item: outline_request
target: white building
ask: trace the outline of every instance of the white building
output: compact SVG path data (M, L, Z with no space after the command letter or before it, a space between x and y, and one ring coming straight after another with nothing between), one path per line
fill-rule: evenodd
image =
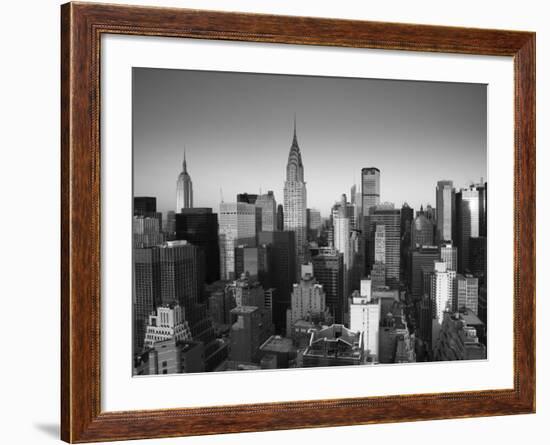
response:
M460 275L457 275L457 297L456 304L454 308L455 311L463 310L464 308L469 309L475 314L478 315L478 278L470 274Z
M372 300L371 279L361 279L360 292L355 291L350 300L350 330L363 333L365 357L370 362L378 362L379 335L379 330L381 311L380 300Z
M219 221L218 234L220 254L220 275L222 280L230 280L235 279L235 247L242 246L254 247L256 243L255 239L256 233L256 210L255 205L241 202L231 203L222 203L220 204L218 220Z
M156 342L165 340L174 339L178 341L191 339L191 334L188 323L185 319L184 309L177 304L173 305L158 306L156 313L149 315L144 342L144 346L147 348L153 347Z
M432 277L431 289L432 309L432 341L438 338L440 329L444 320L445 312L449 312L453 310L453 297L456 279L456 271L449 270L445 262L439 261L434 261L434 271Z

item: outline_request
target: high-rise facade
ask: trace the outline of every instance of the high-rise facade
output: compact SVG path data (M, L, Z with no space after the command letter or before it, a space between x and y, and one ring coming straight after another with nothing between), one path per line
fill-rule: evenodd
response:
M457 251L457 247L455 247L449 243L445 243L440 246L440 260L445 262L448 270L457 271L458 258Z
M370 209L377 206L380 202L380 170L375 167L369 167L367 168L362 168L361 173L361 180L362 188L361 192L362 196L362 210L363 216L369 215Z
M284 184L284 230L293 232L295 237L296 255L296 277L298 277L300 266L306 262L307 258L307 197L306 184L304 178L304 168L296 132L296 122L295 120L293 139L289 153L286 171L286 180Z
M386 280L388 284L397 284L400 279L400 246L401 242L400 231L401 220L400 213L400 209L395 209L392 204L384 204L376 206L369 216L371 228L370 232L375 234L375 227L381 225L385 225L385 256Z
M425 215L422 211L415 219L412 225L411 236L411 247L414 249L423 246L434 246L434 228L433 224Z
M442 180L437 182L436 193L436 225L436 237L438 242L451 241L453 240L453 224L455 212L455 190L453 186L453 182L449 180Z
M309 240L314 241L318 239L320 235L322 223L320 210L314 209L307 209L307 218L308 234Z
M334 248L340 252L343 256L344 274L343 291L346 298L350 293L350 280L351 260L350 229L350 219L348 216L346 203L344 194L341 204L333 210L333 232Z
M261 209L261 231L273 231L277 230L277 206L273 191L268 191L268 194L263 194L258 197L255 202L256 207Z
M205 282L211 283L220 279L220 256L218 244L218 215L212 212L211 208L197 208L187 208L182 209L181 213L176 214L176 240L186 240L190 243L198 247L203 251L205 260Z
M182 208L189 208L193 207L193 187L191 178L187 170L186 155L184 152L183 169L179 175L177 180L176 195L176 205L175 212L178 213L180 212Z
M246 245L252 247L256 245L256 210L255 205L241 202L233 203L222 203L220 205L218 235L220 255L220 279L229 280L235 279L235 247L242 245Z
M434 320L437 324L440 327L443 322L445 312L449 312L453 310L453 298L455 286L456 272L448 270L445 262L435 261L431 285L431 293L433 316ZM438 335L432 335L434 340Z
M325 294L326 304L337 323L343 323L345 307L345 298L348 298L344 293L344 272L343 255L334 248L321 248L318 255L312 257L313 270L313 274L318 282L322 285Z
M153 312L160 303L160 273L159 248L134 248L133 253L134 271L133 269L134 289L134 297L133 301L134 321L133 331L134 335L134 352L139 352L142 348L144 344L145 332L149 315Z
M455 311L458 311L466 309L470 309L474 314L478 315L478 278L470 274L458 274L456 278L457 283L456 284L457 289L456 296L456 301L453 306Z
M295 323L300 320L305 319L323 319L326 312L326 297L322 285L318 283L311 273L307 266L299 283L293 285L293 291L291 297L291 305L287 312L287 337L291 337Z
M423 296L424 292L422 284L422 267L428 267L433 268L434 261L438 261L440 258L440 253L439 249L433 246L428 247L426 246L411 252L409 279L409 289L414 300L418 300Z
M478 188L472 185L470 187L461 189L456 195L456 244L458 248L458 271L462 273L466 272L469 268L470 256L470 238L478 238L480 235L480 194Z
M278 204L277 209L277 230L279 231L283 231L284 229L284 213L283 206L282 204Z
M203 253L199 248L185 241L167 241L159 247L160 277L160 304L172 304L176 301L184 310L188 320L193 316L196 305L200 302L201 290L204 279L204 270Z
M364 349L367 361L375 363L378 359L379 331L381 309L379 300L374 301L372 298L371 285L371 281L367 279L361 280L360 291L354 291L350 300L350 318L349 327L351 331L363 333Z
M275 298L273 302L273 319L277 333L283 333L286 327L286 311L290 305L290 297L295 280L296 260L295 237L293 232L279 231L274 232L260 232L258 238L259 245L266 248L269 268L269 286L276 289Z

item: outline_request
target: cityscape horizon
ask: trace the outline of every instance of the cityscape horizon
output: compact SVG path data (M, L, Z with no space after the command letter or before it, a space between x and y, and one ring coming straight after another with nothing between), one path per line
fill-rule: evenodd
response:
M348 140L346 150L311 150L307 158L303 155L301 134L295 113L289 145L263 151L242 143L238 150L203 149L192 164L185 148L180 167L171 180L156 167L170 165L174 150L158 142L155 150L135 149L152 136L142 130L152 123L134 118L134 155L133 237L133 374L138 375L234 371L487 359L487 230L486 131L469 131L465 121L458 121L441 133L431 130L432 121L412 130L413 116L395 123L401 134L430 132L436 142L447 139L450 146L455 130L472 143L468 150L448 155L440 166L439 152L399 151L372 158L385 160L361 165L363 151ZM134 116L149 115L162 128L166 122L155 115L155 107L139 98L141 90L157 89L157 85L134 84ZM470 84L466 90L477 98L468 113L482 117L475 128L486 126L486 90ZM430 96L433 109L426 116L445 114L457 84L434 85L446 99L442 103ZM253 106L251 97L243 105L241 92L230 104L201 97L191 104L195 111L206 101L210 107L232 105L238 109ZM340 92L347 80L359 94L373 79L340 79L332 86ZM226 91L235 79L235 73L216 73L216 91ZM287 75L305 89L318 78ZM200 72L204 83L186 85L188 89L213 86L208 72ZM422 102L428 82L414 84L416 102ZM330 205L322 211L311 203L310 196L322 196ZM404 83L410 89L411 83L394 81L384 91L386 99ZM275 86L282 76L261 76L263 87ZM161 212L156 193L142 193L149 189L161 192L167 212ZM252 77L247 74L237 78L254 92ZM430 190L433 200L418 201L422 189ZM342 175L352 163L360 178ZM231 128L240 140L247 135L247 128ZM399 201L390 198L411 193L416 199ZM381 128L377 140L383 140L388 128ZM479 172L479 182L468 177ZM189 72L179 72L187 81Z

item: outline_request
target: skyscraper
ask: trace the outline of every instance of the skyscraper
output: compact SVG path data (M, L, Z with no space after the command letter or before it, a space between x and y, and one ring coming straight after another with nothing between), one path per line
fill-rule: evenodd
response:
M468 270L470 261L470 255L469 250L470 242L470 238L476 238L480 236L480 196L478 188L472 185L470 187L461 189L456 195L456 244L458 248L458 271L462 273Z
M375 228L379 225L385 225L385 255L386 281L390 284L396 285L399 281L400 277L400 223L401 225L400 209L395 209L393 204L386 203L378 206L371 210L370 219L370 232L375 233Z
M436 221L436 234L437 242L449 241L453 240L453 225L455 210L455 190L453 187L453 182L449 180L442 180L437 182L436 193L436 210L437 214Z
M279 231L283 231L284 229L284 213L283 206L282 204L278 204L277 209L277 230Z
M445 313L453 310L453 301L456 277L456 272L448 270L445 262L434 261L434 269L431 280L431 289L432 311L433 316L432 341L436 341L439 336L439 332L443 323Z
M373 167L362 168L361 172L362 182L362 212L364 216L369 215L370 208L377 206L380 202L380 169Z
M218 243L218 221L217 214L212 212L212 208L197 208L183 208L181 212L176 214L176 240L185 240L203 250L205 259L205 282L210 283L218 280L220 276L220 268L219 264L220 258Z
M269 269L269 286L276 288L275 300L273 302L273 320L278 333L283 333L286 325L286 311L290 304L290 296L295 278L296 262L295 237L293 232L279 231L274 232L260 232L258 239L260 246L267 248L267 253Z
M139 352L143 347L147 322L149 314L155 310L160 303L160 273L159 248L134 248L133 253L134 271L133 269L134 289L134 325L133 329L134 335L134 352Z
M455 271L457 270L457 248L453 246L449 243L445 243L440 246L440 257L441 261L444 261L447 265L447 269Z
M252 247L256 245L256 210L255 205L241 202L233 203L224 203L220 203L218 236L220 253L220 275L221 279L228 280L235 279L235 247L242 245L246 245Z
M190 244L186 241L167 241L159 247L160 275L160 304L171 304L177 301L184 309L186 317L189 320L193 318L195 307L199 302L202 285L204 281L203 256L202 251L197 247Z
M432 223L425 215L422 211L415 219L412 225L411 238L411 247L414 249L423 246L430 246L434 245L434 227Z
M261 208L261 231L273 231L277 230L277 206L274 195L274 191L268 191L268 193L260 195L256 200L255 204L257 208Z
M350 275L351 259L350 232L350 219L348 216L345 195L343 195L341 203L333 211L334 248L338 250L343 256L343 262L344 270L343 274L344 278L343 285L343 292L346 299L350 293Z
M296 132L296 119L294 122L294 131L292 144L289 153L286 171L286 180L284 186L284 231L294 231L296 251L296 277L298 277L301 264L305 263L307 256L307 197L306 184L304 180L304 169Z
M317 280L323 287L325 294L326 304L337 323L343 323L343 319L345 307L345 298L347 298L344 293L344 272L343 255L334 248L321 248L320 253L312 258L313 270L313 274Z
M433 268L434 261L438 261L440 258L440 253L439 248L432 246L429 247L425 246L411 252L409 279L409 289L414 300L418 300L423 296L424 292L422 285L422 267L428 267Z
M320 235L322 223L320 210L314 209L309 209L308 207L307 212L308 240L314 241L318 239Z
M189 208L193 207L193 190L192 181L190 176L187 171L186 155L184 151L183 170L179 175L177 180L176 199L176 205L175 212L178 213L180 212L182 208Z

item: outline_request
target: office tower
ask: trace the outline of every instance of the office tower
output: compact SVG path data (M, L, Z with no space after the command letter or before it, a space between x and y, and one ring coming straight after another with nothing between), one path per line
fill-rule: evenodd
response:
M401 282L407 282L407 272L409 269L408 263L409 259L409 253L411 249L411 245L412 227L414 219L414 209L412 208L405 202L401 209L401 245L400 262Z
M374 263L380 263L385 264L386 260L386 238L385 225L381 224L376 226L374 234Z
M335 324L318 330L311 331L309 344L303 354L303 367L336 366L358 365L363 363L364 357L363 334L360 332L355 332L340 324Z
M337 323L343 323L346 296L343 291L344 281L344 272L343 255L334 248L325 247L320 249L319 254L312 258L313 274L318 283L322 285L325 296L325 300L326 304Z
M312 274L312 270L311 265L306 265L304 272L299 283L293 285L293 291L291 297L291 303L290 307L287 311L287 337L291 337L294 329L294 324L299 320L323 320L326 316L326 297L322 285L318 283Z
M220 254L218 244L218 215L212 212L211 208L197 208L186 208L182 209L181 213L176 214L176 240L185 240L198 247L203 251L205 260L205 282L211 283L220 279Z
M487 182L483 183L483 179L482 177L480 183L476 187L478 191L479 199L479 237L487 237Z
M156 342L170 339L174 339L178 341L191 339L191 332L185 314L185 309L176 302L162 305L157 308L156 312L149 315L145 334L144 345L147 348L153 347Z
M284 333L286 329L286 311L290 305L290 297L295 279L296 261L295 238L292 232L279 231L277 232L260 232L258 239L259 245L265 247L267 250L269 270L269 287L276 288L275 298L273 302L273 319L277 333Z
M132 222L132 230L133 248L146 248L155 246L161 244L165 239L165 235L160 232L160 226L159 219L155 217L149 217L139 215L141 216L134 216Z
M283 205L281 204L280 203L277 207L277 230L279 231L283 231L284 229L284 214Z
M481 343L478 334L478 327L482 324L479 320L470 310L465 313L446 313L441 328L439 337L434 340L434 360L439 361L466 360L482 360L487 358L487 353L485 345Z
M373 233L378 225L385 225L385 255L386 281L388 284L395 285L399 283L400 275L400 222L401 224L400 210L393 207L393 204L386 203L386 204L376 206L371 212L369 216L370 220L371 228L370 232ZM373 256L374 259L374 251Z
M361 172L362 194L362 208L363 216L369 215L370 209L377 206L380 202L380 169L373 167L368 168L362 168Z
M471 310L474 314L478 315L478 278L477 278L470 274L457 274L456 279L456 285L457 289L456 294L456 301L453 305L454 311L461 311L465 309Z
M306 184L304 178L304 169L296 132L296 121L294 121L294 132L292 144L289 153L286 171L286 180L284 186L284 231L294 231L296 251L296 273L295 277L299 277L299 267L306 262L307 250L307 197Z
M469 270L474 276L479 278L481 284L487 284L487 238L483 236L469 239Z
M223 329L223 326L231 325L232 323L230 312L236 305L233 294L231 292L227 292L224 284L224 287L220 287L216 289L207 290L208 298L208 311L209 315L216 327Z
M136 215L148 216L152 213L156 213L156 197L134 197L133 200L134 203L133 214Z
M148 351L148 358L147 362L143 363L141 375L168 374L173 374L202 372L205 370L203 342L188 340L178 340L172 338L155 343L154 347Z
M425 246L411 252L410 267L409 277L410 277L409 287L413 300L419 300L424 293L422 287L422 268L427 266L433 269L434 261L439 261L440 257L440 249L434 246Z
M176 212L172 211L168 211L167 214L166 220L164 225L163 230L166 234L168 237L167 241L168 240L173 240L175 239L176 227Z
M133 299L134 323L133 329L134 341L134 352L139 352L143 348L146 328L149 314L154 311L160 303L160 273L159 250L156 248L135 248L133 251L133 265L134 295Z
M307 209L307 214L308 236L309 241L315 241L319 238L322 224L321 215L320 211L316 209Z
M429 221L430 221L434 224L434 228L435 230L437 216L436 211L435 207L434 209L430 204L427 204L426 208L424 209L424 213Z
M362 194L360 189L358 190L355 183L351 188L350 194L351 204L353 210L354 228L358 230L362 231L363 227L362 226Z
M360 288L360 280L365 274L364 247L364 240L361 235L361 231L353 229L350 233L350 255L349 278L350 283L349 286L349 292Z
M445 262L434 261L434 270L431 279L431 292L433 321L432 322L432 342L437 340L444 318L445 313L453 310L453 305L456 282L456 272L448 270Z
M220 255L220 278L226 280L230 280L235 278L235 267L234 248L240 245L246 245L252 247L256 245L256 210L255 205L241 202L233 203L222 203L220 205L218 235Z
M257 208L261 208L261 215L262 219L261 224L261 231L273 231L277 230L277 206L274 195L274 191L268 191L268 193L260 195L256 200L255 204Z
M350 300L350 319L349 326L350 330L363 333L363 337L365 356L365 360L369 362L378 362L379 330L381 308L379 300L374 301L372 297L371 280L365 279L361 280L360 291L354 291Z
M462 273L468 270L470 258L469 253L469 248L470 238L476 238L480 236L479 233L480 226L479 221L480 212L479 211L480 202L478 189L474 186L461 189L456 195L456 244L458 248L458 271Z
M236 317L236 322L232 325L230 335L230 348L229 357L231 361L248 362L259 362L260 357L259 350L260 347L272 334L267 312L255 306L238 306L231 310L232 316Z
M442 180L437 182L436 193L436 238L438 243L453 240L453 225L455 214L455 191L453 187L453 182L448 180Z
M421 211L414 220L412 225L411 236L411 247L414 249L423 246L434 246L434 226L432 222L427 218L422 210Z
M346 299L350 293L350 268L351 264L350 233L350 220L347 214L345 195L343 195L341 202L333 211L334 248L338 250L343 256L344 274L343 291Z
M440 246L440 260L446 263L448 270L456 271L457 269L458 258L457 253L457 248L449 243L445 243Z
M193 208L193 187L191 178L187 171L186 155L184 151L183 171L179 175L177 180L176 199L176 205L175 212L178 213L184 208Z
M267 356L272 356L276 359L273 368L278 369L290 368L294 362L295 364L296 356L296 348L290 338L285 338L277 335L273 335L266 340L260 347L260 354L262 355L262 359Z
M251 281L259 281L264 286L270 286L269 262L268 257L268 246L249 247L243 246L239 246L235 248L235 276L240 277L243 275L247 275Z
M260 198L258 194L241 193L236 195L236 202L254 205L255 221L255 237L261 231L263 230L263 205L266 200L261 200L258 206L258 201ZM275 202L272 203L275 205Z
M160 303L164 305L176 302L184 308L187 319L191 321L191 319L194 315L195 305L199 304L202 285L204 281L203 256L199 248L190 244L186 241L168 241L159 246L160 276Z

